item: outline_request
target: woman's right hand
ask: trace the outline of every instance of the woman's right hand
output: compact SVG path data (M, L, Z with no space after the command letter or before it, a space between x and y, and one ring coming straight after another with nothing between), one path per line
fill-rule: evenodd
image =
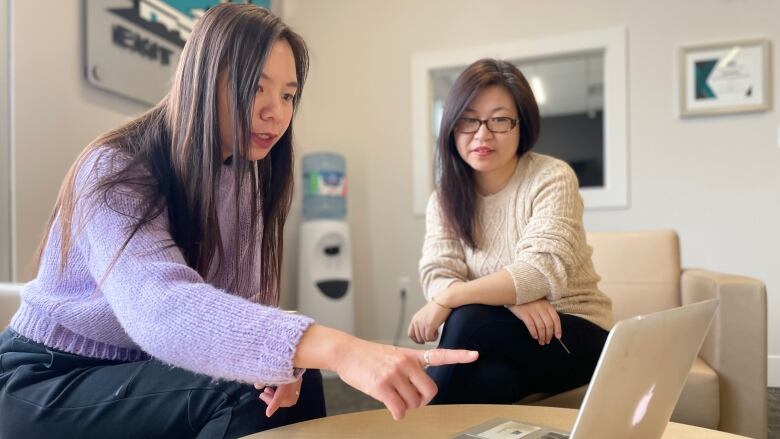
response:
M425 305L412 317L408 330L408 335L415 343L420 344L430 341L435 341L438 337L438 328L444 323L453 310L442 306L433 300Z
M538 341L540 345L548 345L554 336L560 340L562 333L560 318L557 312L547 299L540 299L535 301L519 305L515 305L507 307L511 312L525 324L533 338Z
M423 350L415 350L380 344L354 338L344 351L335 371L344 382L383 403L389 410L396 421L404 417L407 410L418 408L429 403L437 391L437 387L424 370L425 362ZM477 351L439 349L430 349L429 354L429 366L474 362L478 356Z
M313 324L305 331L298 344L293 360L294 367L324 369L335 371L343 381L360 391L382 402L390 411L394 419L399 420L405 416L406 411L427 404L437 392L437 387L424 370L426 363L424 355L426 351L403 348L366 341L335 329ZM474 362L478 356L477 351L438 349L430 349L428 356L429 366Z

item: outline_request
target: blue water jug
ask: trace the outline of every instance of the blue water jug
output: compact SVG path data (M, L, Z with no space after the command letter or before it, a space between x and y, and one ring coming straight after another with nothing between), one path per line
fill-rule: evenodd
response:
M347 182L345 172L346 168L344 156L333 153L312 153L304 156L302 165L303 169L303 212L304 220L321 219L327 219L344 220L346 215Z

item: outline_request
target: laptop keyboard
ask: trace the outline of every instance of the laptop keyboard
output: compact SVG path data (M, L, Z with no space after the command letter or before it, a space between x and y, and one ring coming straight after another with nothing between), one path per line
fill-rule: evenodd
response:
M554 432L548 432L539 439L569 439L570 436L567 434L558 433Z

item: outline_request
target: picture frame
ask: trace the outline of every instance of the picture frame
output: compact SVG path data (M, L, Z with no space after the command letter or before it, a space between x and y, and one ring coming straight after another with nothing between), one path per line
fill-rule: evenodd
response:
M684 117L764 111L771 110L771 54L769 39L754 39L683 47L679 51L679 88L680 116Z

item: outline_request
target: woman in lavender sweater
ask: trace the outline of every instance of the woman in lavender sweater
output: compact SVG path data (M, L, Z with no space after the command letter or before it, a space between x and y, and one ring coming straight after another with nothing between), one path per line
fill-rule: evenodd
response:
M64 181L40 250L37 276L22 291L22 305L0 338L0 437L214 437L233 437L325 415L320 368L334 370L345 382L383 402L397 420L408 410L428 403L437 390L424 367L476 360L475 352L442 350L418 351L371 343L314 323L310 318L277 309L283 228L292 195L292 120L309 65L304 41L270 12L250 5L223 4L208 10L196 25L184 49L170 92L158 105L131 122L98 138L83 151Z

